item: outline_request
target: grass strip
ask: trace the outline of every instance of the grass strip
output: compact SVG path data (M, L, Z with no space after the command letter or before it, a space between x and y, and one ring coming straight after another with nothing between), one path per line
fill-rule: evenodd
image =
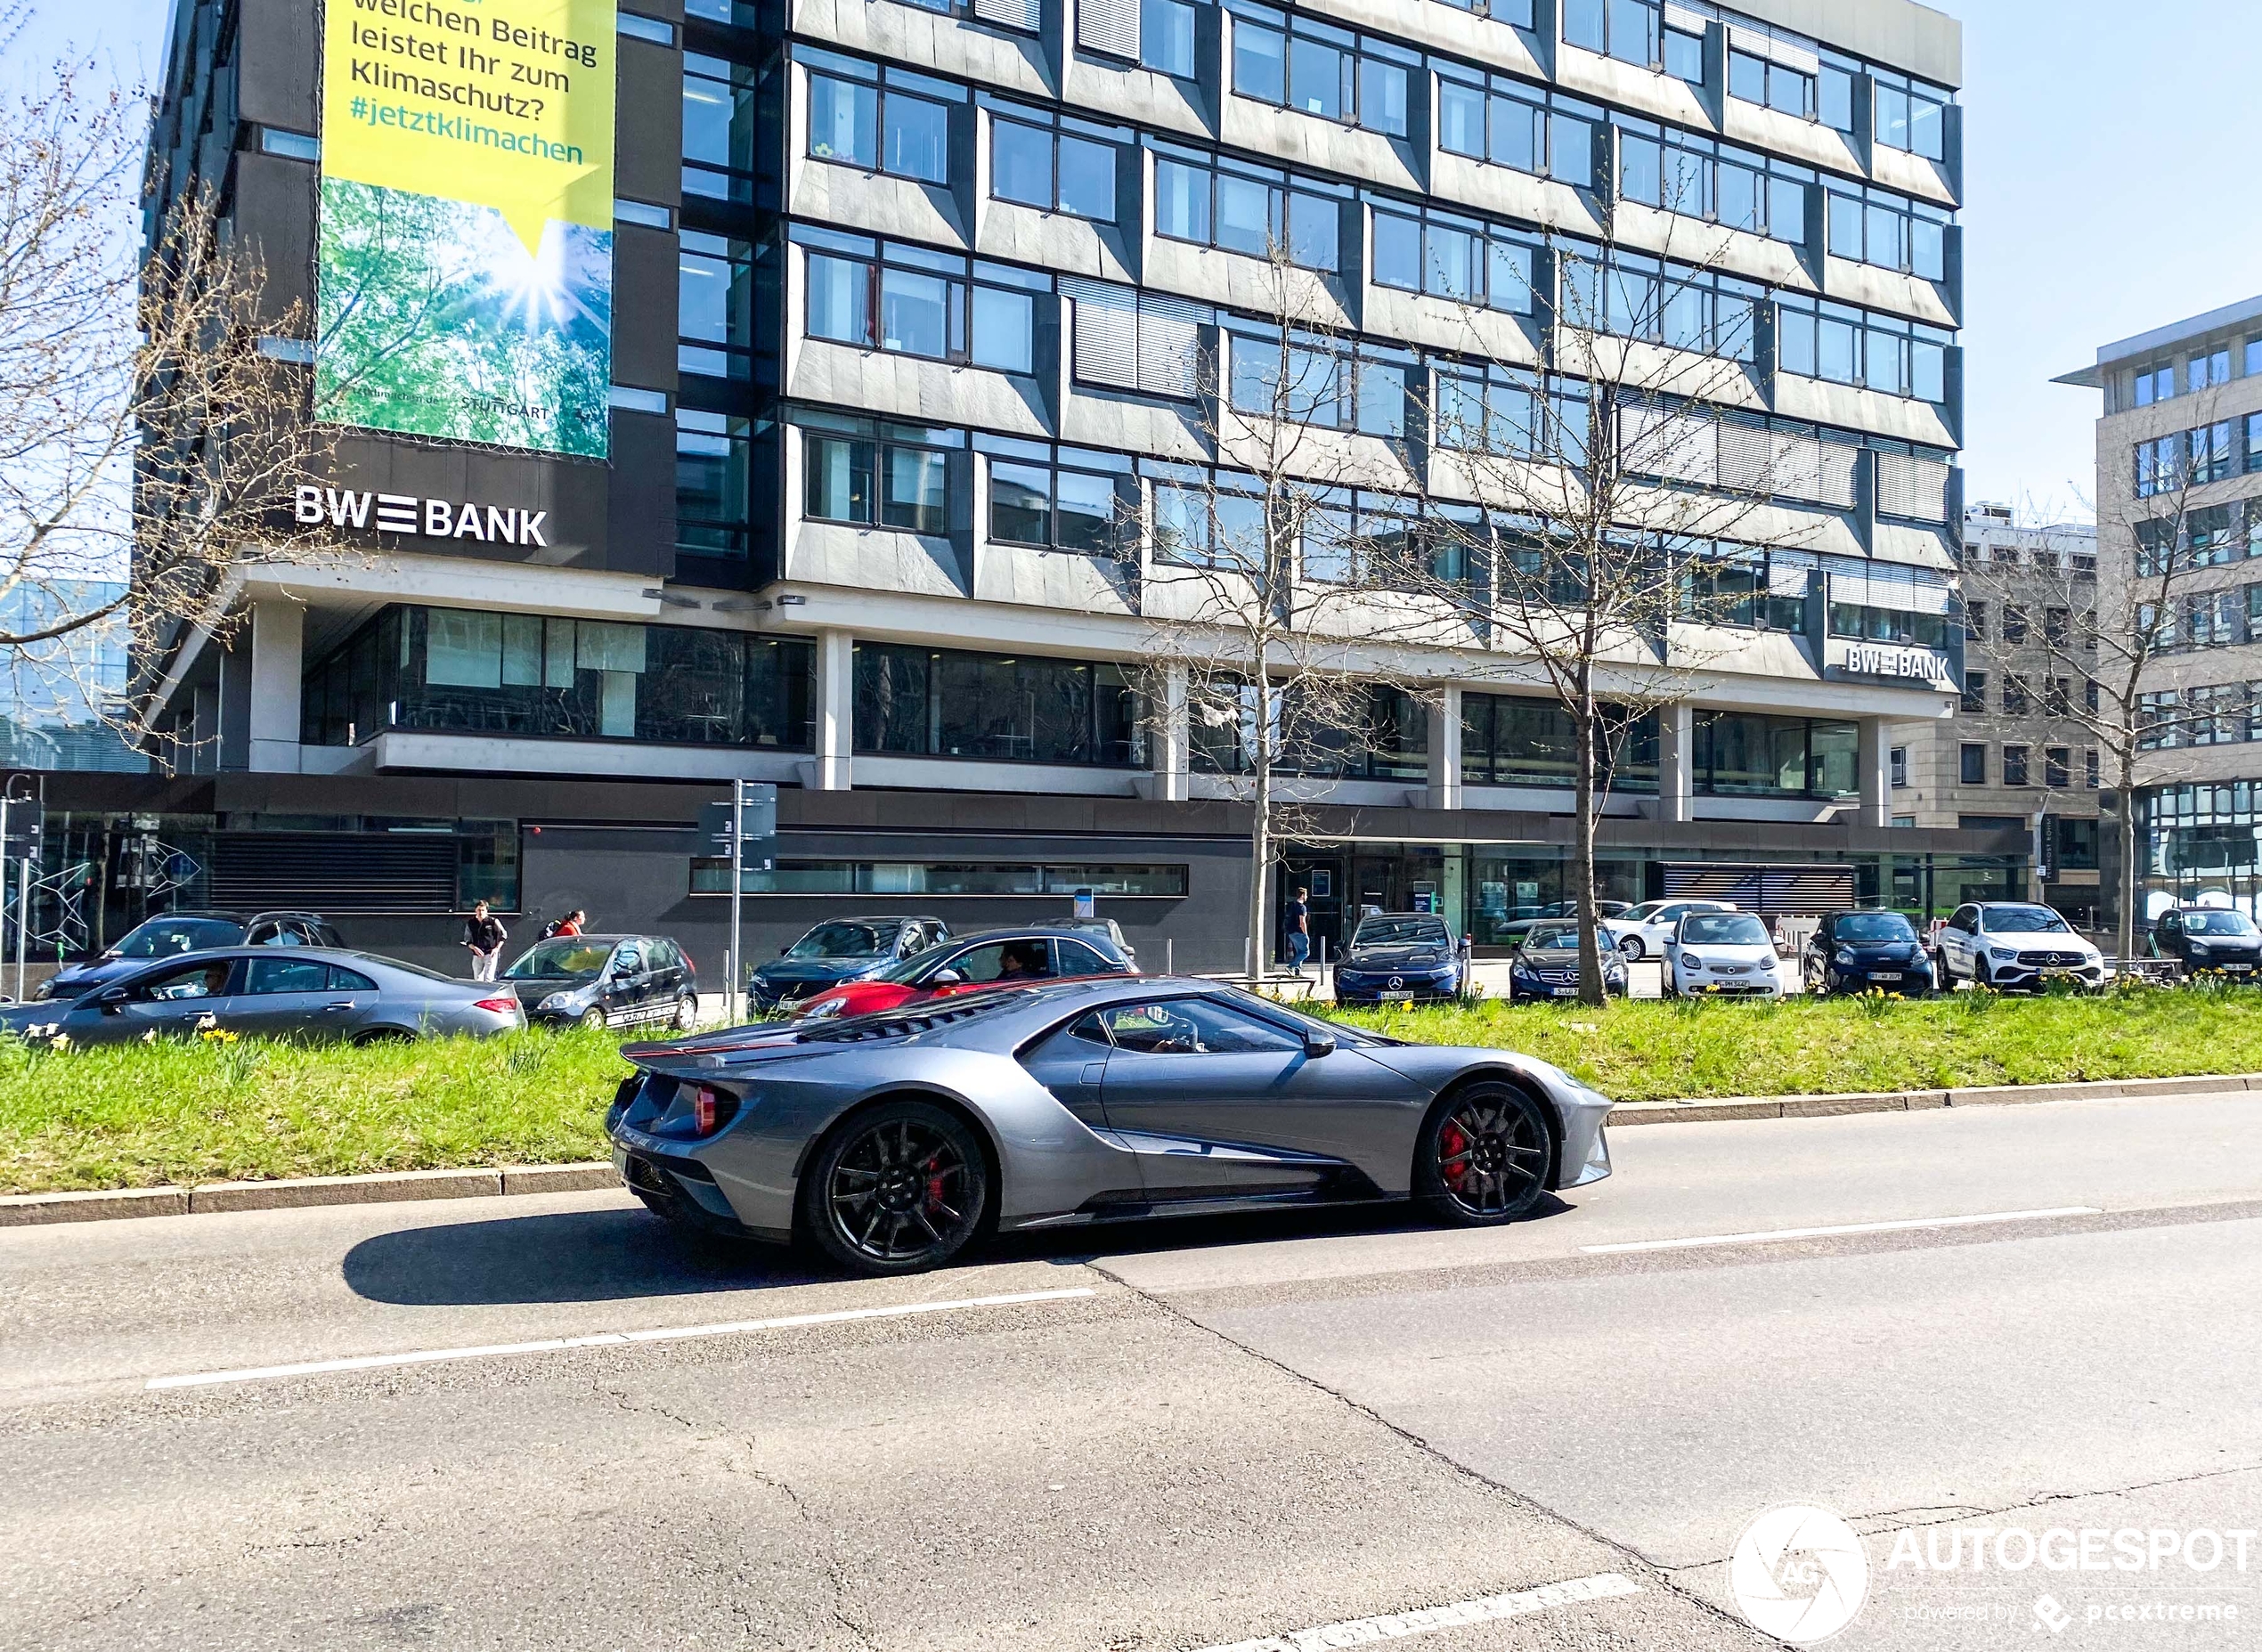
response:
M0 1042L0 1192L19 1193L590 1160L606 1156L602 1117L624 1068L616 1035L582 1031L352 1048L236 1041L54 1051ZM1878 999L1615 1003L1607 1008L1493 1002L1342 1013L1341 1021L1422 1041L1513 1048L1556 1063L1621 1101L1855 1092L2262 1071L2262 991L2199 988L2027 999L1965 993L1916 1003Z

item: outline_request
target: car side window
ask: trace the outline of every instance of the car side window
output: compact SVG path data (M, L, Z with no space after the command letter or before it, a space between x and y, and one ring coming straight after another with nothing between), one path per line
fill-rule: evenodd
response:
M1058 950L1060 973L1069 976L1112 972L1117 968L1092 948L1079 941L1062 940L1055 943Z
M1200 1000L1182 1000L1116 1006L1100 1013L1117 1046L1135 1053L1159 1054L1301 1053L1303 1042L1284 1030L1226 1006Z
M134 999L142 1002L168 1002L224 997L233 968L227 959L183 965L144 982L134 989Z
M327 990L333 992L358 992L377 990L376 983L369 978L354 971L334 964L329 966Z
M248 966L245 992L254 995L321 992L327 990L330 967L322 961L278 957L251 959Z
M1084 1016L1070 1028L1070 1036L1073 1038L1107 1048L1111 1042L1107 1029L1100 1014L1095 1012Z
M631 945L624 945L615 950L613 959L613 969L615 973L622 976L630 976L640 972L644 967L643 955L639 948Z
M2181 932L2184 924L2179 913L2169 911L2162 915L2160 920L2159 926L2161 932L2171 936Z

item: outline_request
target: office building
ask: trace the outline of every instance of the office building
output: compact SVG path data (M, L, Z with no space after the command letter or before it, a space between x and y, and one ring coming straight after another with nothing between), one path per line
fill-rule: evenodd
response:
M1787 907L1859 896L1927 912L2024 887L2025 833L1890 826L1889 729L1948 715L1958 696L1963 137L1959 25L1908 0L1509 0L1277 7L1238 0L624 0L608 58L617 58L609 367L540 441L483 403L469 443L361 420L302 504L371 554L255 578L232 647L191 635L146 667L151 728L199 757L176 802L204 837L214 890L318 899L414 952L476 891L531 916L581 904L604 923L671 928L713 957L727 878L690 833L698 803L735 776L780 785L781 861L753 905L761 946L842 907L932 909L956 922L1059 911L1086 887L1155 959L1235 967L1249 883L1233 759L1139 685L1153 633L1143 604L1187 486L1217 486L1202 396L1266 324L1257 295L1269 244L1318 280L1363 388L1314 410L1394 484L1343 500L1360 522L1406 520L1450 483L1417 414L1457 370L1474 313L1506 395L1580 395L1542 378L1561 281L1608 258L1613 286L1693 325L1648 342L1730 359L1740 437L1773 458L1770 518L1798 549L1681 549L1737 563L1751 599L1724 616L1734 647L1622 765L1601 836L1606 885L1621 899L1704 887ZM1563 718L1479 646L1435 663L1433 700L1394 748L1311 782L1310 839L1287 850L1326 936L1358 905L1431 904L1475 933L1565 894L1570 799ZM351 130L325 134L317 35L293 0L179 0L151 157L169 189L207 179L271 257L280 310L344 279L342 208L391 98L415 99L420 77L378 62ZM1660 262L1691 218L1723 251L1700 270Z
M2141 924L2174 902L2230 904L2255 912L2262 880L2262 582L2251 559L2262 546L2262 297L2163 326L2098 348L2094 362L2058 380L2103 393L2095 440L2100 613L2104 624L2155 627L2136 712L2149 728L2138 755L2135 800Z

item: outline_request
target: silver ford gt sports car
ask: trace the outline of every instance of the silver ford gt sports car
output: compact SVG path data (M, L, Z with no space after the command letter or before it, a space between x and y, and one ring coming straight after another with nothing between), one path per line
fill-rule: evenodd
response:
M622 1085L607 1119L616 1164L630 1188L659 1215L711 1231L780 1241L808 1240L850 1270L905 1274L941 1265L980 1233L1169 1216L1419 1197L1444 1222L1482 1226L1525 1216L1550 1189L1583 1185L1608 1175L1605 1097L1553 1066L1501 1050L1421 1046L1330 1024L1210 981L1132 977L989 992L806 1028L753 1027L626 1049L636 1072Z

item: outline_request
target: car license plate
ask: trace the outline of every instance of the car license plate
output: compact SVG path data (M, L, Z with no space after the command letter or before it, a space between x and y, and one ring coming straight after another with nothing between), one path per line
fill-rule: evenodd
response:
M2221 966L2225 972L2238 973L2250 972L2254 966L2250 964L2226 964Z
M1410 989L1385 990L1379 995L1381 1001L1411 1003L1414 995Z
M1897 971L1876 971L1871 972L1870 979L1876 981L1900 981L1903 978L1903 972Z
M1576 987L1562 986L1550 989L1551 996L1558 997L1575 997L1580 989Z

